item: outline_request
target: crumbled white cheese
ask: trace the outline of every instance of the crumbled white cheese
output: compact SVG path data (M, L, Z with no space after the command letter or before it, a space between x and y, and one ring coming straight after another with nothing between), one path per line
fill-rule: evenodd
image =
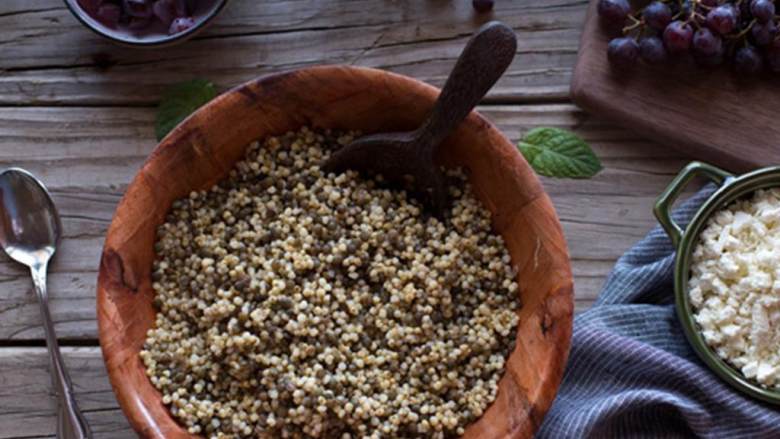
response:
M700 236L700 241L694 251L689 286L689 298L694 310L694 317L705 340L718 355L741 371L746 377L766 387L780 388L780 189L758 190L751 199L737 201L727 208L714 214Z

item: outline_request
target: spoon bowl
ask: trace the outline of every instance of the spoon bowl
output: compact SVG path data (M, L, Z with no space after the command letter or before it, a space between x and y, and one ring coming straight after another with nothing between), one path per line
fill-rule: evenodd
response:
M61 236L61 223L55 206L48 192L34 176L26 171L18 168L11 168L0 173L0 245L11 258L25 265L30 266L47 261L53 256Z

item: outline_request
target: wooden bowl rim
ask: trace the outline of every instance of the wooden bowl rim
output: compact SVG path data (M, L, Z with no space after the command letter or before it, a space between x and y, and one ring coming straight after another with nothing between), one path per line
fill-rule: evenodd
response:
M109 239L115 232L117 218L121 213L129 191L136 185L140 185L147 166L156 159L164 148L176 148L187 142L185 134L197 114L223 111L223 107L231 105L231 100L257 86L264 89L289 75L304 74L313 76L354 71L373 81L404 82L435 96L440 92L438 88L410 77L378 69L340 65L320 65L265 75L232 88L202 107L183 121L162 140L149 155L127 188L117 207L107 232L98 275L97 296L98 335L110 382L123 412L134 429L144 438L150 431L162 436L157 421L149 410L149 401L142 399L136 388L130 385L118 371L108 366L117 355L105 349L106 343L119 336L119 332L100 309L106 307L117 308L110 297L117 287L109 282L106 266ZM537 382L552 387L552 392L535 391L536 399L528 398L526 425L511 425L509 438L531 437L541 424L545 414L552 404L562 379L571 341L573 298L573 280L567 248L560 223L551 201L541 186L537 176L533 176L540 189L523 207L533 204L540 210L549 210L559 233L551 244L563 259L556 267L562 275L559 288L554 291L548 291L544 303L540 305L546 311L539 323L544 334L553 323L548 321L547 307L558 307L555 335L555 348L548 354L546 364L555 366L539 370ZM510 148L514 148L510 141L491 123L485 119L475 110L467 121L473 124L475 120L491 133L492 137ZM527 162L520 156L520 164L528 167ZM124 401L133 401L136 406L131 406ZM169 418L178 423L167 411ZM505 370L504 377L510 372Z

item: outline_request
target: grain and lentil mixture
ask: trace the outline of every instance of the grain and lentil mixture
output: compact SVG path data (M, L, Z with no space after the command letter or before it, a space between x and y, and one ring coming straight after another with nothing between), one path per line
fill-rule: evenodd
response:
M159 228L153 276L158 311L155 328L150 330L141 356L152 383L163 393L166 406L191 432L214 438L277 437L378 438L426 437L443 438L458 435L494 401L507 354L513 349L519 303L515 275L502 239L491 231L489 212L479 205L462 174L449 173L459 183L450 187L454 202L444 222L429 217L402 191L388 189L350 173L325 175L318 166L331 152L351 140L351 136L305 129L252 144L225 182L175 202L164 224Z

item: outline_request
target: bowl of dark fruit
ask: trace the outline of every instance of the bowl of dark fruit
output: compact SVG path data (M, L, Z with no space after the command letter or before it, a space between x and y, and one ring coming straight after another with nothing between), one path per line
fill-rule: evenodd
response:
M169 45L187 40L203 28L220 12L228 0L64 0L67 6L78 20L92 31L114 42L124 45L136 47L156 47Z

